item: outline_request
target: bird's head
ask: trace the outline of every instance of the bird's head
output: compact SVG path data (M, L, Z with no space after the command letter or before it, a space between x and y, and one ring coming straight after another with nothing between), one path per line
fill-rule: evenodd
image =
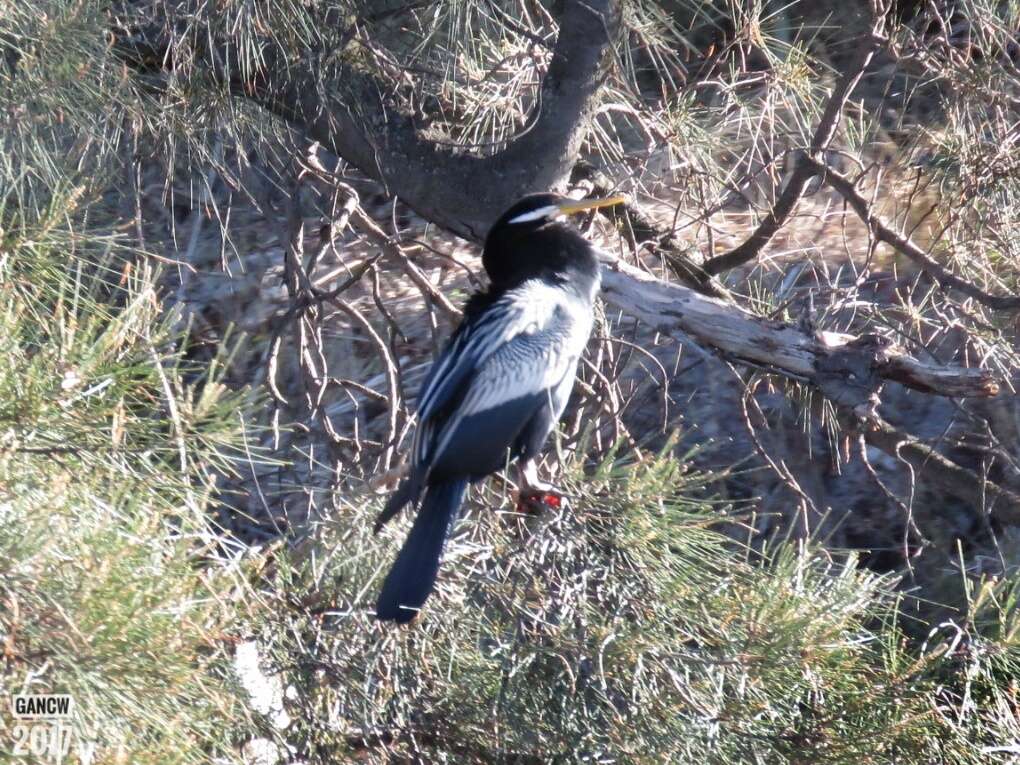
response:
M576 264L590 267L594 259L591 246L567 219L571 214L619 204L626 200L623 196L574 200L555 193L539 193L525 196L512 205L494 224L487 235L483 256L483 263L493 284L507 285L549 270L560 271L564 266Z
M624 196L615 196L601 199L593 198L574 200L555 193L537 193L522 197L507 210L492 227L488 237L513 231L522 232L536 229L554 222L563 220L569 215L598 208L616 205L626 201Z

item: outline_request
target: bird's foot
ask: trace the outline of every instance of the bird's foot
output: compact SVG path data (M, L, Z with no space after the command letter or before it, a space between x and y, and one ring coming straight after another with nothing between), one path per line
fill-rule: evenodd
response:
M520 474L520 488L517 501L517 508L520 513L538 514L546 510L560 510L567 502L567 497L552 484L539 480L537 476L537 466L534 461L528 460L521 465Z
M539 514L546 510L558 511L568 503L568 497L550 486L548 490L536 490L532 488L523 489L519 492L517 500L517 512L531 514Z

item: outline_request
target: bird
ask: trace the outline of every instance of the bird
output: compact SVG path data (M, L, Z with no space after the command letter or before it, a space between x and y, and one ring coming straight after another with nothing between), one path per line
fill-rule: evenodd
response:
M520 473L520 499L539 497L549 506L559 506L562 495L538 478L537 457L566 406L575 379L578 362L592 332L595 299L600 286L600 266L596 248L566 219L569 215L625 202L624 196L575 200L551 192L526 195L507 209L491 227L483 244L482 263L490 284L467 301L462 320L427 374L418 396L416 428L411 447L407 474L376 519L375 534L407 505L419 506L413 525L383 583L376 606L377 619L406 624L414 619L435 587L443 549L469 485L481 480L515 458Z

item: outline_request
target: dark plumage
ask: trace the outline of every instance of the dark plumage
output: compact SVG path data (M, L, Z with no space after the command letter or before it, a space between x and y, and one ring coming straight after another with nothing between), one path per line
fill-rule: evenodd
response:
M547 491L551 488L538 482L534 461L565 407L573 385L577 364L592 329L594 298L599 288L599 264L593 248L563 215L619 202L620 198L575 201L553 194L537 194L524 197L499 218L487 235L482 261L490 280L489 289L472 297L466 306L464 319L431 369L418 398L418 419L408 474L376 521L376 531L407 504L421 503L414 525L385 581L376 607L379 619L409 622L433 590L445 541L456 518L468 484L481 479L504 465L508 455L519 461L525 490Z

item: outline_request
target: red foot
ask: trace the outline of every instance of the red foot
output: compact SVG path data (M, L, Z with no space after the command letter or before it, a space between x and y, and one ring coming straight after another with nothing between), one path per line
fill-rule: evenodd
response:
M538 514L544 509L558 510L562 505L564 501L564 497L558 493L552 492L538 492L529 494L520 494L518 499L517 506L517 511L532 514Z
M540 496L540 502L549 507L557 510L561 505L563 499L560 495L550 492Z

